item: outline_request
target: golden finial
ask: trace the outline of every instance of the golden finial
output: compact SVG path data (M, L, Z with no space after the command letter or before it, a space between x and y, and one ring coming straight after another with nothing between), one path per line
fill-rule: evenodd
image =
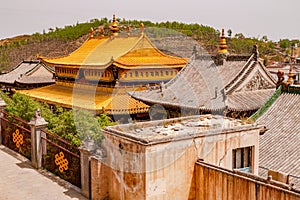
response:
M290 61L290 69L289 70L287 83L289 84L293 84L294 82L294 77L295 75L293 73L293 68L294 58L295 57L291 56Z
M144 31L144 25L141 21L140 26L140 30L142 34Z
M90 35L89 36L90 38L94 37L94 30L91 26L89 33Z
M111 24L110 28L112 32L113 36L117 36L118 34L119 29L117 24L115 14L113 16L113 20Z
M224 54L228 53L227 48L226 38L224 32L224 28L222 28L222 33L219 46L219 53L223 53Z

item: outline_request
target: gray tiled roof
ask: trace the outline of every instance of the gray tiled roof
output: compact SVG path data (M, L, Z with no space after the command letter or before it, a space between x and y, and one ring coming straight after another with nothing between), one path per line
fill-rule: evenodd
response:
M16 82L26 84L50 83L54 83L53 77L54 71L54 69L50 67L46 66L38 61L23 61L15 68L11 71L5 74L0 75L0 83L5 84L13 84Z
M190 108L204 110L215 110L227 108L227 109L236 111L257 110L268 99L275 90L275 81L270 73L266 70L261 61L254 59L254 55L248 56L227 56L225 62L215 65L217 58L208 56L197 56L193 55L188 64L175 77L162 87L162 92L160 88L137 92L129 93L135 98L150 104L160 104L167 107L173 107ZM256 77L254 72L260 73L260 77ZM252 81L253 83L249 86L246 84Z
M259 153L260 151L259 165L265 168L293 175L299 177L298 179L294 179L295 181L296 187L300 189L300 118L300 111L299 107L300 103L300 94L295 94L283 92L276 100L268 109L257 121L257 123L264 124L268 130L264 135L260 136L260 146Z

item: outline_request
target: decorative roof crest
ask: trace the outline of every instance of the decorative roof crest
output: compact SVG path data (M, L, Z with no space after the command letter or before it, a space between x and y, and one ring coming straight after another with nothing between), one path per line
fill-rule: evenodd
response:
M113 18L113 20L111 24L110 28L112 32L112 34L113 36L117 36L118 34L119 29L116 21L116 17L114 13Z
M222 33L219 46L219 53L226 54L228 53L227 46L226 38L224 32L224 28L222 28Z

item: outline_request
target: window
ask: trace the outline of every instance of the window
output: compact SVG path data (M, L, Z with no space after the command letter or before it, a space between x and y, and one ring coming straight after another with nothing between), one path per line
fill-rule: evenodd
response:
M170 75L173 76L173 71L172 72L171 70Z
M169 74L169 71L165 71L166 76L170 75Z
M135 71L135 77L138 77L139 75L138 71Z
M243 148L238 148L233 150L233 169L236 169L247 172L251 172L252 170L252 151L253 147L247 147Z
M161 75L162 77L163 75L163 71L160 71Z
M140 72L140 76L143 77L143 72Z
M154 76L154 72L150 72L152 77Z
M146 77L148 77L148 72L146 72Z
M131 73L130 71L130 77L134 76L133 75L132 71Z
M159 76L159 72L155 71L155 76Z

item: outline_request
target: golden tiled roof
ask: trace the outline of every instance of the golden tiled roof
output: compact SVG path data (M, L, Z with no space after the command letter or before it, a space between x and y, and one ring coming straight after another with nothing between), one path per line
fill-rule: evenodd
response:
M96 111L97 114L105 113L110 114L126 114L147 113L149 106L139 101L135 100L128 95L123 88L119 92L116 88L112 94L111 88L95 88L95 90L80 88L68 86L58 85L60 84L55 84L49 86L43 87L30 90L20 90L16 92L24 94L33 98L40 101L68 108L75 108L77 107Z
M156 66L160 67L163 66L167 66L182 67L186 65L187 61L187 59L166 55L157 49L145 35L144 35L142 39L138 42L138 44L134 47L127 53L119 58L113 63L117 65L117 66L126 68L127 67L134 67L149 66L149 65L154 67Z
M90 37L82 46L72 53L68 55L63 57L53 58L47 58L39 57L43 62L49 65L58 66L66 66L70 67L75 66L79 67L83 66L87 66L91 67L93 66L102 67L100 66L106 67L111 64L111 62L122 68L141 67L150 67L155 66L159 67L166 66L183 67L187 63L187 59L170 56L164 54L155 47L147 37L147 36L143 34L138 37L134 36L130 37Z
M46 63L52 65L73 65L82 66L87 65L96 66L94 65L100 66L107 65L113 58L117 58L126 53L130 49L139 41L140 37L133 37L125 38L117 37L113 38L105 37L94 37L88 39L84 44L75 51L68 55L64 57L52 58L40 58Z

